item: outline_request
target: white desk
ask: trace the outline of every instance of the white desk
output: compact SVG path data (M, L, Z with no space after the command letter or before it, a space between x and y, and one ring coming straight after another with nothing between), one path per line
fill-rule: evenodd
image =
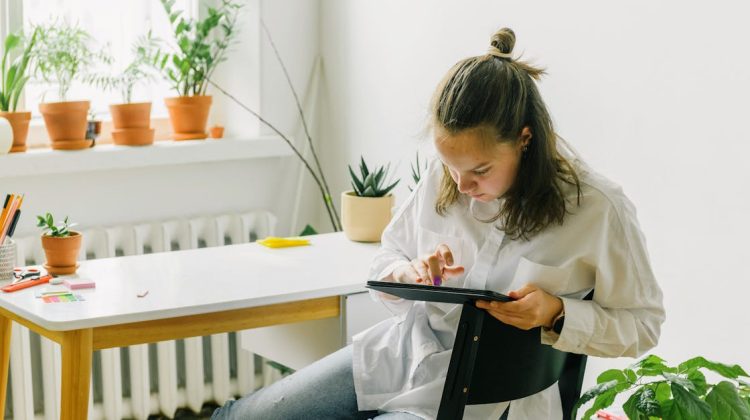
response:
M0 414L4 411L8 374L11 321L15 321L60 344L62 353L61 419L87 418L92 354L94 350L233 331L272 325L340 316L340 296L362 291L370 262L378 245L351 242L339 233L311 236L312 246L278 249L269 249L256 244L248 244L86 261L82 262L78 275L96 280L96 289L80 291L86 300L82 302L46 303L34 296L40 286L0 295ZM146 291L147 295L142 298L136 296Z

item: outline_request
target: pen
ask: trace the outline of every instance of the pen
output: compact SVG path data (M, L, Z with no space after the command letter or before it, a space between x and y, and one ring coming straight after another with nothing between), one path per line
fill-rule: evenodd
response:
M7 237L12 237L19 219L20 219L21 210L19 208L15 213L12 221L8 230Z
M4 226L5 226L5 220L7 216L10 206L12 203L14 199L14 195L12 194L8 194L5 201L2 212L0 214L0 235L2 234Z

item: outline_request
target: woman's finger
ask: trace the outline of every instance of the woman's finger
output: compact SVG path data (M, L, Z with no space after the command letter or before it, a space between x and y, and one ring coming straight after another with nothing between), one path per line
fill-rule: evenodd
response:
M436 253L440 260L444 262L444 265L451 266L454 264L453 254L448 245L444 244L440 244L437 248Z
M428 284L432 284L430 280L430 277L428 272L428 268L426 264L423 260L419 259L412 260L412 266L416 272L418 276L417 282L422 283Z
M464 273L465 269L463 266L445 266L443 269L443 277L446 278L455 277L460 275Z
M429 269L429 273L428 273L433 284L437 286L441 285L442 281L442 269L438 255L432 254L427 259L427 264Z

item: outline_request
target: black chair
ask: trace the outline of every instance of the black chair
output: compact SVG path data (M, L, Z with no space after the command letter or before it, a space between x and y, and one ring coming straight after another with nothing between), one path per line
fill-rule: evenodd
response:
M437 418L439 420L451 420L462 419L466 404L482 404L509 401L532 395L545 389L557 382L560 389L564 420L570 419L573 406L580 396L587 356L562 352L540 342L540 327L526 331L502 323L483 310L475 307L473 303L465 303L463 307ZM593 291L584 298L591 299Z

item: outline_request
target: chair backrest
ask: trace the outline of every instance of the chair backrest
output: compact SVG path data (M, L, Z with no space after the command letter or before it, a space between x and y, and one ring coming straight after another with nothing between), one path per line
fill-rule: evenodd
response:
M562 352L540 342L540 328L522 330L503 323L483 311L485 317L482 328L481 341L475 361L476 368L470 383L467 404L481 404L515 400L540 392L558 381L565 369L568 353Z
M438 414L438 420L462 418L465 404L484 404L515 400L538 393L557 382L559 386L564 420L570 419L573 405L579 399L587 357L583 355L561 352L541 342L540 329L522 330L500 322L485 311L470 303L464 304ZM590 300L593 295L592 291L583 299Z

